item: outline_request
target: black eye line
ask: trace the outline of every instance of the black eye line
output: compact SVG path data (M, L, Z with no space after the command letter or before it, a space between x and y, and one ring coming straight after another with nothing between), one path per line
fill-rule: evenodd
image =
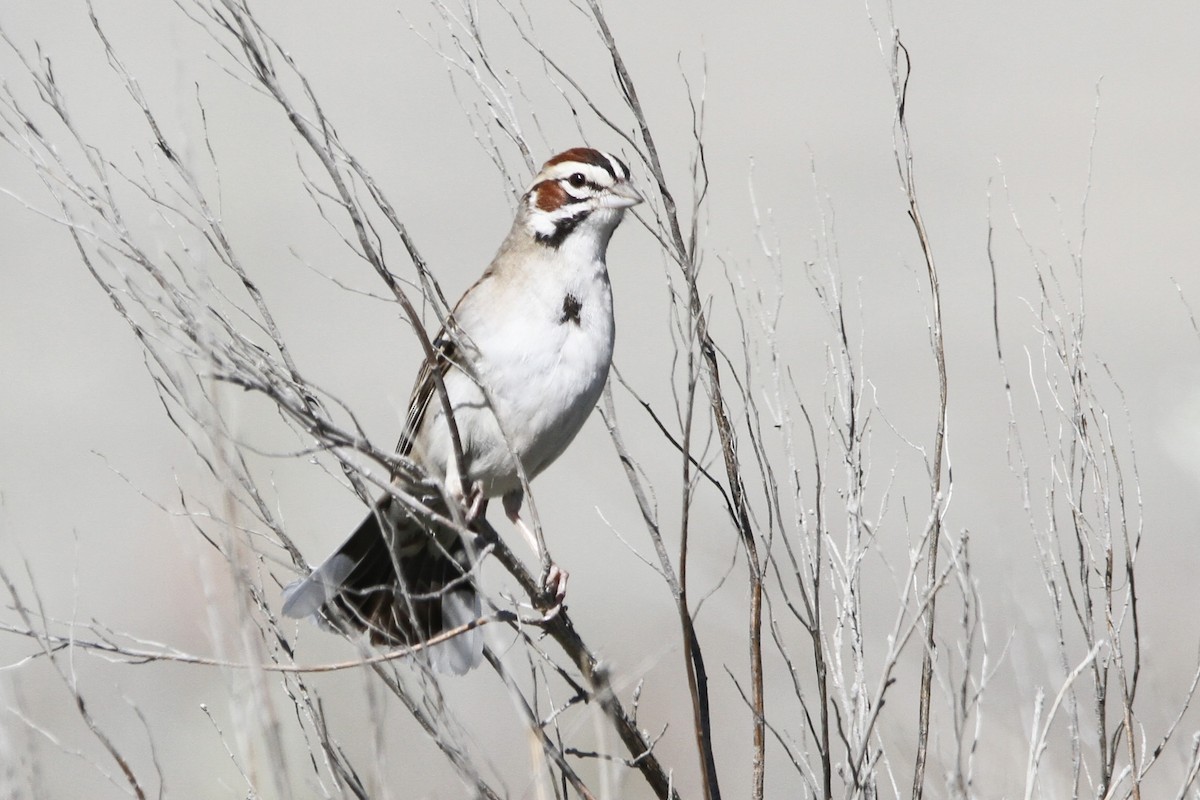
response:
M573 173L572 175L559 180L576 189L585 187L597 193L603 192L605 188L585 178L583 183L579 184L575 184L571 179L577 175L582 177L582 173ZM583 198L572 198L572 202L579 202Z

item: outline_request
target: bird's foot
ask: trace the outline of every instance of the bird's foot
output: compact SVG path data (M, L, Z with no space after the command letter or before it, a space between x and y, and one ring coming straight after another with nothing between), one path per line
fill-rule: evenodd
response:
M447 487L450 500L462 510L465 523L468 527L485 515L487 506L487 499L481 487L477 482L465 490L460 483L454 482Z
M473 482L468 486L464 486L463 477L453 468L447 475L445 488L448 499L462 509L464 516L464 521L468 527L486 512L487 499L479 482Z
M555 564L551 564L543 582L543 596L548 606L543 614L542 622L549 622L558 616L565 607L566 590L569 575L567 571L561 569Z
M463 498L463 506L465 510L465 518L468 525L483 517L486 511L487 501L482 488L478 483L475 483Z

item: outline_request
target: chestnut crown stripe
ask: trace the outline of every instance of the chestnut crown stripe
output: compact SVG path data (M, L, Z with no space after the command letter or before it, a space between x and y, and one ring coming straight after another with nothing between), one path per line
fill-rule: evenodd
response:
M631 174L627 166L615 156L592 149L579 147L568 150L555 156L545 163L544 168L548 168L568 162L573 162L591 165L605 170L613 181L620 180L628 180Z

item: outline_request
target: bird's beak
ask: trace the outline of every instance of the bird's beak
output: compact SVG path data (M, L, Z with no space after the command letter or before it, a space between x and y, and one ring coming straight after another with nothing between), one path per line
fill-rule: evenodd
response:
M617 181L603 197L601 204L605 207L621 209L628 208L643 202L644 198L629 181Z

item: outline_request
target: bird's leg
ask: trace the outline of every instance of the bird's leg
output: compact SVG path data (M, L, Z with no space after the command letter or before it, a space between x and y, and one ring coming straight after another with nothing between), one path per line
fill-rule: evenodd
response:
M502 501L507 518L518 530L528 545L540 559L543 555L536 536L520 516L520 512L523 502L523 492L517 490L504 495Z
M505 494L502 499L506 516L541 560L548 561L547 555L542 549L536 536L520 516L520 511L523 501L523 491L518 490ZM544 621L552 620L562 609L565 602L568 573L549 561L549 568L544 580L544 591L554 599L554 605L545 613Z
M477 482L464 489L463 480L457 469L450 469L445 480L447 493L452 501L458 504L464 511L465 521L468 526L483 515L486 511L487 499L481 487Z
M468 525L483 517L486 512L487 504L487 499L482 489L478 484L474 484L471 488L468 498L464 498L464 506L466 510L465 518Z

